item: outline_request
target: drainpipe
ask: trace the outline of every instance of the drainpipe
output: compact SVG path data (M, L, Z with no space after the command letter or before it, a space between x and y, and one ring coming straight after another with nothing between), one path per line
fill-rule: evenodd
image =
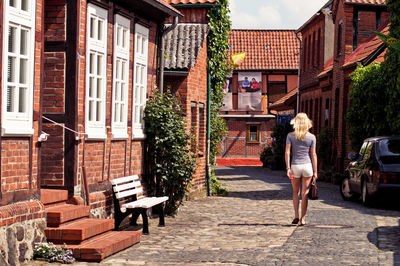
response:
M211 94L211 76L209 68L209 65L207 65L207 118L206 135L207 133L206 140L207 149L206 160L206 165L207 185L207 196L211 196L212 193L211 188L211 177L210 156L210 131L211 109L210 111L211 103L211 98L210 100Z
M296 34L295 32L297 40L298 38L299 44L299 59L298 76L298 80L297 84L298 90L297 94L296 111L296 116L299 112L300 100L300 79L301 65L302 59L301 61L302 49L302 41L298 35L297 31Z
M166 34L171 31L177 26L179 20L179 16L175 16L172 25L168 27L168 28L164 30L161 36L161 49L160 68L160 74L159 87L161 95L163 94L164 78L164 74L165 58L164 54L165 46L163 39Z

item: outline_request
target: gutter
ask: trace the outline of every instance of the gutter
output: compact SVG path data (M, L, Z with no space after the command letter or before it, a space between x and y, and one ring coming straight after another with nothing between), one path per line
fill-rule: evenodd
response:
M163 31L161 38L161 45L160 64L160 74L159 87L161 95L163 94L164 90L163 91L164 83L164 73L165 59L164 52L165 48L164 37L166 34L174 29L175 29L178 24L179 20L179 17L175 15L172 25L167 28L167 29Z
M298 90L297 95L296 110L295 114L297 115L299 113L300 97L300 74L301 70L302 54L302 41L298 35L298 32L295 33L297 40L298 38L299 44L299 59L298 76L298 80L297 84Z

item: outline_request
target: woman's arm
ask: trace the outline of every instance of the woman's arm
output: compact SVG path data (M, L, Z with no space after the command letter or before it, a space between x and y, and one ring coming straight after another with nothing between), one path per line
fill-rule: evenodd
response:
M290 180L291 179L293 178L292 175L290 168L290 158L291 144L286 144L285 151L285 160L286 164L287 176L288 176Z
M316 181L317 178L318 180L318 172L317 167L318 163L317 162L317 158L316 149L314 148L310 148L311 157L312 161L313 171L313 175Z

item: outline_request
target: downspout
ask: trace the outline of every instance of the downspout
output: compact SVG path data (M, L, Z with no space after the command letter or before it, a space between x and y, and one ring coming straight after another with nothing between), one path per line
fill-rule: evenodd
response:
M211 196L212 193L211 188L211 177L210 156L210 131L211 109L210 111L211 103L211 76L209 68L209 66L207 63L207 116L206 135L207 133L206 140L207 149L206 160L206 167L207 183L206 181L207 187L207 196Z
M179 17L177 16L175 16L173 22L171 26L164 30L161 36L161 41L160 68L160 74L159 85L160 93L163 94L164 78L164 74L165 58L164 53L165 55L164 49L165 51L164 37L167 33L173 30L177 25L179 21Z
M296 110L295 114L297 115L299 113L300 99L300 74L301 70L302 54L302 41L298 35L297 31L295 34L297 39L298 39L299 43L299 56L298 79L297 86L298 90L297 93Z

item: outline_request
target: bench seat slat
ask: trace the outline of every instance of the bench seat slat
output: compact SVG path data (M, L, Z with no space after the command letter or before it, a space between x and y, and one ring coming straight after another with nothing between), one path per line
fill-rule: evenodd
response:
M126 182L139 180L139 176L137 175L131 175L133 176L128 176L114 179L110 180L111 184L113 185L117 185L121 183L126 183Z
M168 197L166 196L162 197L148 197L135 201L128 203L122 205L121 209L124 208L149 208L159 204L168 200Z
M116 192L115 194L117 195L115 195L117 199L119 199L130 196L136 194L142 193L143 192L143 188L138 188L134 189L121 192Z
M136 182L125 183L127 184L117 185L113 186L114 192L118 192L126 190L137 187L141 187L141 182L139 181L134 181Z

